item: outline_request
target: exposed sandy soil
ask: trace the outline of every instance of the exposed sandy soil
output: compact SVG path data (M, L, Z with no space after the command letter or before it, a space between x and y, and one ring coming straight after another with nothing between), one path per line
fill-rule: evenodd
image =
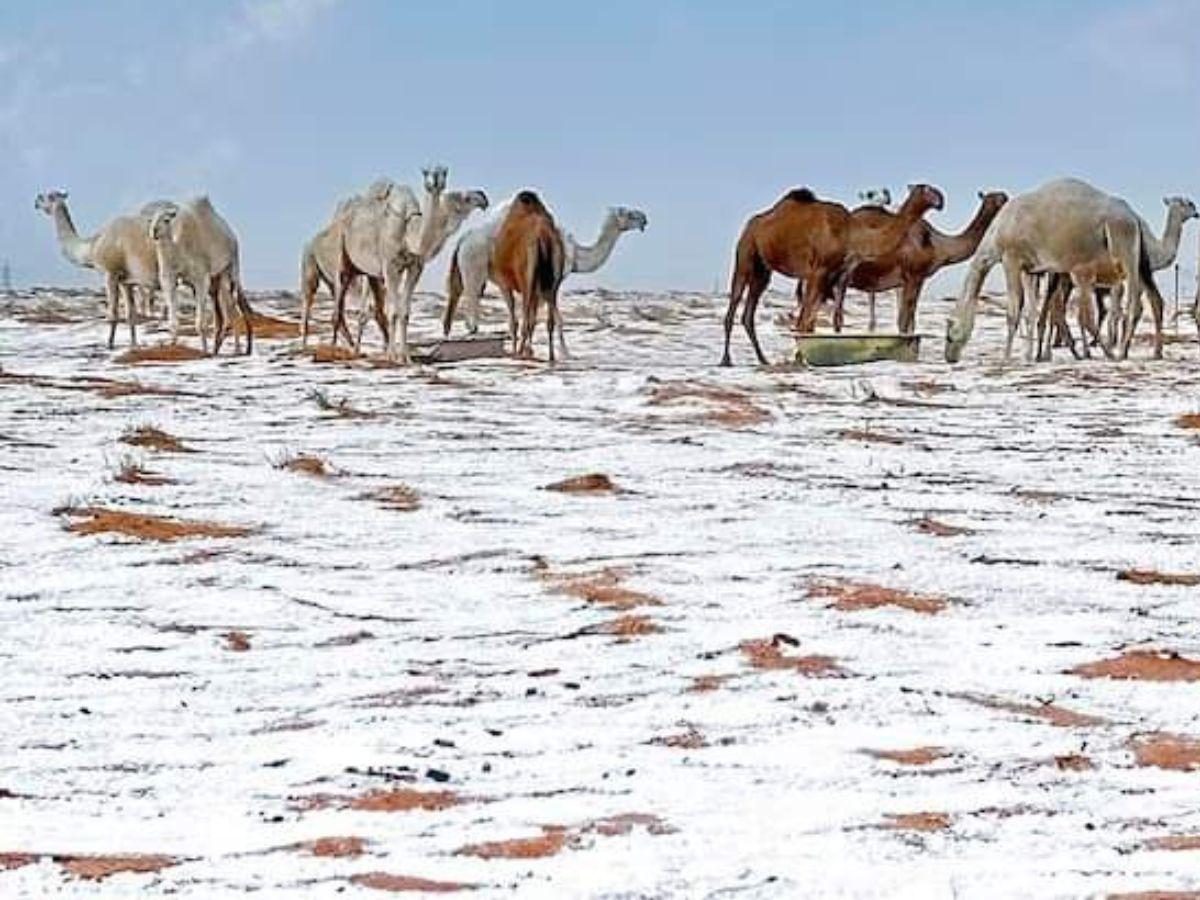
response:
M577 476L553 483L546 486L546 490L564 493L589 494L609 494L617 492L617 487L607 475L600 473L592 473L584 475Z
M114 358L114 362L126 365L177 363L189 362L210 358L202 350L194 348L183 343L143 345L125 350Z
M0 732L0 896L344 897L464 892L505 897L889 897L1071 897L1200 889L1198 737L1200 442L1176 421L1200 408L1200 354L1195 343L1171 343L1165 363L1146 360L999 367L1002 320L989 309L961 367L937 362L946 304L922 301L925 362L821 370L755 366L739 332L733 369L717 368L723 300L702 295L590 292L563 299L573 358L555 367L503 359L408 370L384 364L374 331L362 357L319 366L294 337L295 298L252 297L263 323L252 357L197 358L132 370L103 346L106 329L92 294L0 300L0 707L11 713ZM786 359L788 298L771 294L759 316L769 354ZM413 314L414 338L440 334L440 300L420 295ZM272 463L303 450L331 477L303 477ZM548 485L590 474L591 492L546 490ZM485 299L485 329L503 328L503 303ZM146 323L146 342L166 340L162 323ZM861 325L863 302L850 300L851 327Z

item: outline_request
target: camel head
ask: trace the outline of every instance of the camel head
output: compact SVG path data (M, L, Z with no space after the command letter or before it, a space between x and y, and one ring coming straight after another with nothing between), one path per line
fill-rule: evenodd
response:
M865 190L858 193L858 198L866 204L888 208L892 203L892 196L890 190L885 187Z
M981 202L981 210L993 218L1008 201L1009 197L1005 192L999 191L988 192L978 191L978 197Z
M53 216L58 208L64 205L69 193L65 191L51 190L45 193L40 193L36 196L34 205L35 209L49 215Z
M471 190L469 191L451 191L444 194L441 199L442 207L451 219L465 220L474 210L488 210L489 202L487 195L481 190Z
M925 183L909 184L909 193L903 206L918 215L922 215L929 210L940 210L944 208L945 200L943 193L937 188Z
M1178 209L1181 214L1183 223L1200 216L1196 204L1190 199L1180 196L1174 197L1164 197L1164 204L1171 210Z
M171 236L171 225L179 211L178 207L171 205L163 205L154 212L149 222L148 231L150 238L155 241L168 240Z
M609 214L619 232L624 232L636 230L644 232L648 224L647 216L640 210L617 206L610 209Z
M435 193L439 194L444 191L447 183L448 173L447 167L443 166L435 166L423 169L424 187L427 193L433 194Z

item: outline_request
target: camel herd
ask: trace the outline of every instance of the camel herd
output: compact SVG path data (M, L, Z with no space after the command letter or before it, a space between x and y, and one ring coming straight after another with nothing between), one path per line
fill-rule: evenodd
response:
M895 213L876 201L851 210L838 203L820 200L808 189L791 190L770 209L749 219L738 240L725 331L723 365L730 365L730 339L738 309L742 306L742 323L760 362L766 363L755 329L755 311L773 272L797 279L797 330L811 333L822 301L834 302L834 329L841 331L844 296L849 286L869 293L899 288L898 329L903 335L914 332L920 287L938 269L970 258L971 264L957 305L947 324L945 360L957 363L973 332L975 313L985 278L998 263L1004 270L1007 298L1007 333L1004 356L1008 361L1022 314L1026 317L1026 361L1049 358L1054 341L1065 343L1077 358L1089 356L1091 346L1099 346L1109 358L1126 358L1142 312L1142 295L1148 295L1155 325L1155 358L1163 357L1163 303L1152 274L1175 263L1185 222L1198 216L1195 204L1186 198L1166 198L1167 224L1160 240L1126 202L1077 179L1059 179L1010 200L1004 193L981 193L977 215L960 235L944 235L922 219L926 212L943 207L942 192L925 184L911 185L907 198ZM1082 347L1077 346L1067 322L1067 304L1072 290L1077 291ZM1102 335L1099 324L1106 318L1109 326ZM1200 330L1200 303L1194 312Z
M487 211L490 202L483 190L447 191L448 169L439 167L424 170L424 202L407 186L381 177L363 192L338 203L330 220L304 247L301 258L301 340L307 344L316 292L323 284L333 297L333 344L342 336L358 350L372 313L383 337L389 358L408 365L411 360L408 338L409 305L425 266L436 257L475 211ZM152 314L155 296L165 295L172 342L179 339L178 286L187 285L195 296L196 326L204 350L208 353L207 309L213 308L213 354L232 332L237 353L241 350L236 322L240 319L249 353L253 342L252 314L242 285L237 237L206 196L184 201L157 200L108 221L90 238L78 234L69 212L66 191L39 193L34 206L54 221L60 249L71 263L103 273L107 293L110 349L114 344L120 303L124 298L131 344L136 344L137 316ZM489 280L497 286L508 305L510 334L517 356L532 357L533 330L541 307L546 307L551 362L556 334L562 356L567 352L557 300L562 281L568 274L594 272L606 263L623 233L647 228L645 213L622 207L610 208L594 244L583 244L561 229L536 192L521 191L485 222L461 235L453 254L443 332L449 334L459 299L465 296L471 334L478 331L480 298ZM347 294L359 284L359 310L356 334L351 336L345 312Z
M875 293L897 290L897 327L901 334L913 334L921 288L939 269L971 259L960 297L947 323L945 357L957 363L972 334L981 289L989 272L999 264L1005 276L1007 303L1006 361L1024 316L1027 360L1049 358L1053 346L1066 346L1080 359L1097 346L1110 358L1126 358L1148 296L1155 327L1154 357L1163 355L1164 304L1152 275L1176 261L1184 223L1198 215L1195 203L1182 197L1167 198L1167 223L1160 239L1126 202L1076 179L1060 179L1010 199L1004 192L980 192L978 210L960 234L944 234L925 220L926 213L944 208L944 194L929 184L912 184L903 203L893 212L887 191L864 194L867 203L852 209L797 188L746 223L737 242L721 364L731 365L730 342L737 311L759 362L767 363L755 327L755 312L774 272L796 279L797 331L813 332L822 303L832 302L834 329L842 331L846 290L853 288L869 295L873 331ZM302 249L300 287L302 344L307 344L316 292L323 284L333 297L332 342L341 337L359 351L367 323L373 315L390 359L407 364L411 357L407 331L411 299L425 267L476 212L490 209L483 190L448 190L446 168L425 169L422 202L410 187L384 177L337 205L329 221ZM196 329L208 353L207 310L213 308L213 354L232 332L235 352L241 352L238 319L246 336L246 353L253 348L252 314L241 282L238 237L208 199L159 200L112 219L89 238L77 234L62 190L38 195L34 206L53 218L61 251L70 262L104 274L112 348L123 298L133 344L139 313L152 315L155 296L165 296L172 341L179 339L178 286L187 285L195 298ZM507 303L509 336L516 356L531 358L534 327L544 306L550 361L567 352L557 294L570 273L596 271L608 260L622 233L647 228L646 214L622 207L611 208L593 245L583 245L561 229L538 194L524 189L458 238L450 262L442 332L448 336L461 301L470 334L478 331L481 297L490 280ZM353 336L346 320L346 297L357 284L358 324ZM1077 342L1067 318L1073 293L1080 335Z

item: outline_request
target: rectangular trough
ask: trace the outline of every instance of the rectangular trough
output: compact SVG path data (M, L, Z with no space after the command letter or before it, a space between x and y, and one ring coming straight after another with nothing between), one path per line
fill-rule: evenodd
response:
M836 333L802 335L797 337L796 361L812 367L823 367L851 365L880 361L916 362L919 358L920 336L913 334L895 334L881 333L863 334Z
M427 364L446 363L485 358L502 358L508 355L505 346L507 335L503 333L492 333L459 338L448 338L415 346L412 354L416 361Z

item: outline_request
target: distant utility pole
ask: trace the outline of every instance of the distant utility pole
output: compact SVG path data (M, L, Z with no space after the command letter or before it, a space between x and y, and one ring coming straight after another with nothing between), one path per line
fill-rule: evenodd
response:
M9 261L6 259L0 263L0 290L7 295L11 295L13 291L11 267Z

